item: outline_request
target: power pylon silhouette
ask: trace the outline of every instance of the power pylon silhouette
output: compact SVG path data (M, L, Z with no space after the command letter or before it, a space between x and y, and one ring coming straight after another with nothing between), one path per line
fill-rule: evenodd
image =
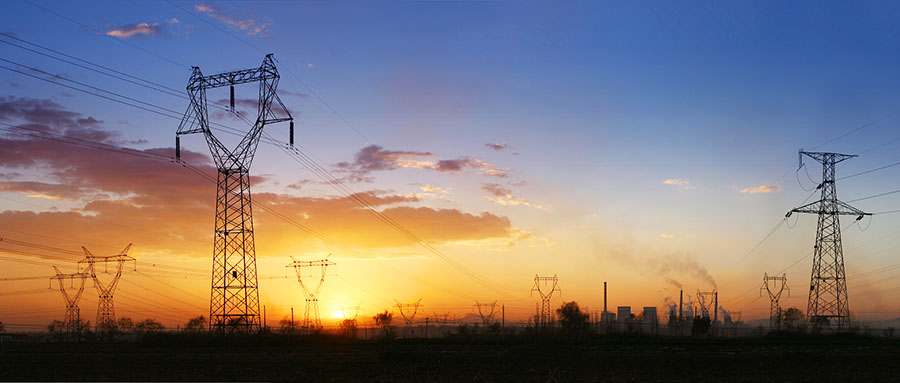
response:
M209 323L210 329L220 332L249 333L260 329L260 311L250 188L250 167L262 135L264 126L281 122L290 122L290 145L293 146L293 119L276 92L280 76L276 68L273 56L268 54L260 67L205 76L201 72L199 67L192 67L192 72L187 89L191 102L176 133L176 158L180 163L180 135L203 133L217 168L217 190ZM207 105L207 90L228 86L231 90L231 111L234 112L234 85L259 82L259 96L257 120L232 151L211 132ZM277 103L286 117L279 117L272 108L273 103Z
M492 323L494 318L497 301L494 301L490 303L480 303L476 301L475 306L477 310L482 321L483 326L487 327Z
M401 315L404 319L407 326L412 324L420 306L421 298L418 299L418 300L412 303L407 303L405 304L395 300L398 309Z
M839 216L844 215L856 216L858 221L868 214L837 199L835 183L835 164L857 156L830 152L807 152L800 150L800 167L804 166L802 160L804 155L813 159L823 165L822 182L817 188L822 190L820 200L793 209L786 214L788 218L793 212L818 214L818 222L811 276L807 314L811 326L815 329L825 326L833 327L838 331L850 329L850 315L842 248L841 231Z
M81 328L80 310L78 303L84 290L86 279L90 277L89 273L84 272L80 272L69 274L63 274L56 266L52 266L57 274L50 278L51 284L54 280L58 282L59 289L66 303L66 309L64 321L65 331L70 334L80 332ZM70 293L66 288L65 281L69 281L70 288L75 289L75 293ZM80 282L76 284L76 279Z
M98 302L97 317L95 327L97 333L109 333L115 331L116 327L116 323L114 305L114 294L123 272L124 266L126 262L135 262L135 271L136 265L135 259L127 254L133 244L128 244L121 252L115 255L99 257L93 255L87 248L82 247L85 257L77 263L84 268L80 271L89 274L93 281L98 294ZM105 284L97 277L97 264L101 263L104 264L104 272L108 274L108 264L114 261L116 270L112 280Z
M323 259L310 261L298 261L292 257L293 262L285 266L294 268L297 278L305 297L305 309L304 320L302 328L308 330L312 330L321 328L321 324L318 305L318 297L325 280L327 267L331 265L336 265L336 263L329 260L327 256ZM303 280L303 268L320 267L320 277L318 283L313 286L305 284Z
M558 279L556 275L549 277L541 277L536 274L534 280L534 284L531 290L532 294L536 291L538 292L542 299L540 316L540 326L549 326L552 321L552 317L551 300L554 292L561 293L558 284Z
M782 293L786 290L790 297L790 290L787 284L786 273L779 277L775 276L768 276L766 272L764 274L763 284L760 289L760 293L761 295L763 290L766 290L770 298L770 318L769 325L770 329L775 330L781 329L782 320L781 309L779 302Z

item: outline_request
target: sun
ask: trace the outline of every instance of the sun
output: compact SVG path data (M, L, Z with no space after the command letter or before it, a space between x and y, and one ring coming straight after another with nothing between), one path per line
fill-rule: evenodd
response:
M333 318L338 319L344 319L344 316L342 311L340 310L336 310L333 315Z

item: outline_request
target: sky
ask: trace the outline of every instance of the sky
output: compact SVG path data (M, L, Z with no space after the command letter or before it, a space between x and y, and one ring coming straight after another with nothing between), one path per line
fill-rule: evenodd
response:
M343 307L360 306L360 319L421 298L420 316L473 316L475 301L503 304L508 321L524 321L535 312L534 275L558 276L561 290L552 305L573 300L593 311L603 308L603 282L609 283L608 306L663 307L683 289L687 295L718 289L721 307L748 320L766 318L770 302L759 294L763 274L786 275L792 293L781 304L805 310L816 217L798 214L784 220L786 211L814 199L822 168L808 158L799 169L799 149L860 154L837 167L838 178L897 163L898 133L900 6L891 2L560 2L235 2L202 1L78 3L30 0L3 2L0 14L0 147L0 322L32 330L64 315L63 297L47 285L55 264L64 273L75 272L82 245L97 255L113 255L131 242L136 265L126 267L116 295L117 317L156 318L172 328L208 311L215 185L184 167L146 157L173 156L175 131L189 102L184 91L193 65L210 74L259 66L265 54L273 53L281 76L277 91L295 118L296 147L348 188L335 187L271 143L261 143L251 170L260 295L271 326L305 303L290 260L333 259L319 300L323 321L334 323ZM855 319L878 320L900 317L897 261L900 193L850 203L874 215L853 225L851 216L842 221L850 306ZM846 202L899 189L898 165L838 181L837 195ZM182 154L200 173L216 175L202 136L182 136ZM78 140L132 148L145 155L130 155L22 134L17 126ZM428 246L398 232L356 204L346 191L357 193ZM236 88L237 109L253 116L258 89L249 84ZM209 115L215 122L246 131L249 126L214 104ZM98 298L89 281L81 304L83 317L92 321ZM286 125L266 126L273 140L287 142ZM209 100L228 103L226 90L209 92ZM313 230L314 236L281 217Z

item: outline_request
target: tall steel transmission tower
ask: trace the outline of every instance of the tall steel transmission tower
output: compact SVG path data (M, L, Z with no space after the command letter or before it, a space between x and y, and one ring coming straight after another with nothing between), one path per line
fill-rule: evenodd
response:
M78 303L84 290L86 279L91 276L85 272L80 272L69 274L62 274L59 269L53 266L56 273L51 279L51 285L54 280L58 282L59 289L66 303L66 309L64 321L65 331L70 334L82 331L81 330L80 309ZM66 288L66 281L70 281L70 288L75 289L75 293L70 293Z
M777 330L781 328L781 308L779 302L781 295L786 290L790 296L790 290L787 284L786 273L779 277L777 276L768 276L766 272L764 274L763 284L760 289L760 294L762 294L762 290L766 290L770 298L770 318L769 325L770 329Z
M290 122L290 145L293 145L293 119L275 91L280 77L276 68L273 56L268 54L260 67L205 76L201 72L199 67L194 67L187 88L191 102L176 133L176 156L180 162L180 135L203 133L218 171L209 325L210 329L220 332L248 333L260 329L260 314L253 225L251 203L249 170L263 132L263 126L281 122ZM207 106L207 90L229 86L231 91L231 110L235 111L234 85L259 82L258 119L234 149L229 149L212 133ZM271 107L277 102L286 117L278 117Z
M551 300L554 292L559 293L561 292L558 285L558 279L556 275L549 277L541 277L536 274L534 280L534 284L531 290L532 293L536 291L538 292L542 299L540 316L540 326L549 326L552 321L552 315Z
M305 312L303 325L302 329L310 330L319 329L321 326L318 304L318 297L325 280L327 267L331 265L336 265L336 263L329 260L327 256L323 260L303 261L298 261L292 257L292 262L285 267L294 267L297 277L297 279L304 293L305 298ZM307 286L303 281L303 268L309 268L312 267L320 267L320 276L318 284Z
M405 304L395 300L397 302L396 306L404 319L407 326L412 324L420 306L421 298L418 299L418 300L412 303L407 303Z
M79 265L84 265L84 272L90 275L93 281L98 294L98 302L97 317L95 326L96 332L105 333L113 332L116 328L116 324L114 306L114 294L120 279L122 275L125 263L130 261L135 263L135 270L136 266L135 259L127 254L133 244L128 244L121 252L115 255L99 257L93 255L87 248L82 247L86 257L79 261ZM97 264L101 263L104 264L104 272L108 272L108 263L115 262L116 271L112 280L105 284L97 277Z
M816 160L823 165L822 178L820 200L793 209L787 213L786 218L795 212L818 214L818 223L811 276L807 316L814 329L826 326L834 327L838 331L849 329L850 317L843 256L839 216L844 215L856 216L858 221L866 215L870 215L837 199L835 183L835 164L857 156L826 152L807 152L800 150L800 167L804 155Z

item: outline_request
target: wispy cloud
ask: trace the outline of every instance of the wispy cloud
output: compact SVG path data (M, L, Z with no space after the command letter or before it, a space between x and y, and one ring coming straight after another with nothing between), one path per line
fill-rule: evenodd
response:
M247 35L261 37L270 37L270 33L269 29L271 22L259 22L254 15L249 15L249 17L244 19L240 19L229 15L221 9L207 4L198 4L194 6L196 10L203 13L212 18L224 23L230 27L245 32Z
M545 209L542 205L534 203L524 198L519 197L513 194L512 190L495 183L486 183L482 185L482 189L490 194L484 197L494 203L503 206L522 206L533 207L539 209Z
M479 175L503 178L508 176L509 169L499 167L476 158L465 157L454 159L442 160L436 159L436 155L430 152L385 150L382 146L371 145L363 148L355 154L353 162L342 162L335 165L339 172L350 173L345 179L351 182L374 182L371 172L408 168L423 169L441 172L458 172L468 169L476 171Z
M674 178L670 178L663 181L663 184L670 185L674 185L686 190L693 189L694 187L689 181L685 179Z
M113 29L107 31L106 34L107 35L123 39L129 39L133 37L145 36L152 37L159 36L162 32L162 26L158 23L148 24L150 23L137 23L135 24L129 24Z
M768 185L760 185L755 187L751 187L745 188L740 190L741 193L750 194L764 193L779 192L782 190L781 184L776 184Z
M510 146L505 142L501 143L489 143L485 144L486 147L492 150L497 151L502 151L509 148Z
M674 239L675 237L676 236L672 234L662 233L659 236L660 238L665 239Z

